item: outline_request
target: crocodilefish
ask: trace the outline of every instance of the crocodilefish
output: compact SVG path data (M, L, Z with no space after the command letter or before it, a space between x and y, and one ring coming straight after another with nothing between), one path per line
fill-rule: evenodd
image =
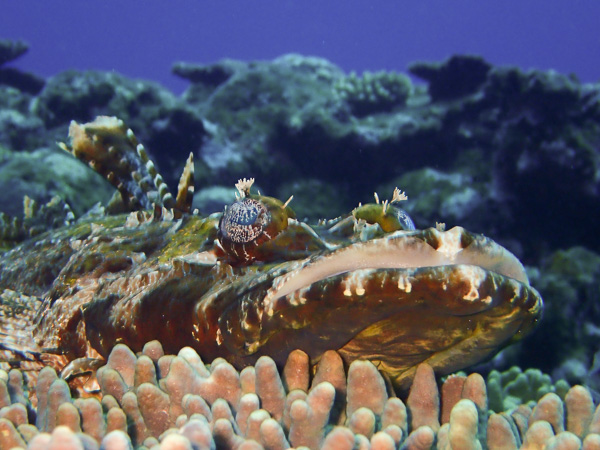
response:
M238 199L219 213L202 216L191 210L193 191L193 161L190 154L175 197L171 194L137 137L116 117L100 117L87 124L70 123L70 143L61 146L105 176L117 189L121 214L89 214L55 229L23 236L22 242L3 253L0 263L0 336L2 365L35 371L49 364L71 383L100 366L115 345L122 342L137 352L150 340L159 340L167 353L191 346L206 362L222 356L239 369L266 355L283 364L291 350L302 349L315 364L326 350L337 350L347 364L356 359L370 359L395 385L406 386L419 363L426 362L442 375L480 362L531 331L542 314L542 299L529 282L522 264L513 254L487 237L456 227L446 230L442 224L423 230L416 229L407 213L398 205L407 197L397 189L391 200L360 205L348 215L310 225L297 219L289 202L252 192L252 179L237 182Z

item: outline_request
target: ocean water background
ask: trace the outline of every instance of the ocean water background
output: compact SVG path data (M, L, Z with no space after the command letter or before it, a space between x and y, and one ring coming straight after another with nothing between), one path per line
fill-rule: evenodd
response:
M600 32L598 28L600 2L573 0L506 0L502 2L483 2L470 0L394 1L302 1L280 0L245 1L206 1L178 0L167 2L158 0L132 1L103 0L98 2L65 0L45 1L3 1L0 7L0 37L13 39L22 38L31 44L30 52L14 65L47 77L69 68L112 70L129 76L155 80L179 93L189 84L170 74L171 64L176 61L210 63L225 57L246 60L269 59L291 52L324 57L348 71L381 70L405 71L409 63L418 60L441 60L455 53L479 54L495 65L511 64L524 68L554 69L563 73L573 73L583 82L599 81L600 77Z

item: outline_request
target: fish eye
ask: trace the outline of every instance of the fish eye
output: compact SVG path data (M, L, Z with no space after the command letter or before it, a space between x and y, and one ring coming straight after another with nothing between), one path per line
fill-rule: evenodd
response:
M263 234L263 230L270 220L269 213L263 203L258 200L250 198L244 198L235 202L228 207L224 213L219 225L219 235L222 240L238 244L244 244L254 242Z
M407 212L403 209L395 205L407 199L405 193L396 188L391 201L380 202L377 194L375 192L375 203L370 203L365 205L361 205L353 210L353 214L356 219L360 219L372 224L378 224L385 233L401 230L410 231L415 231L415 226L413 221Z
M218 230L218 241L225 252L229 263L233 265L243 265L250 264L258 258L261 245L273 239L288 227L288 218L294 218L293 213L289 207L276 198L266 196L249 194L253 179L249 180L240 180L236 186L242 196L226 208L220 220Z

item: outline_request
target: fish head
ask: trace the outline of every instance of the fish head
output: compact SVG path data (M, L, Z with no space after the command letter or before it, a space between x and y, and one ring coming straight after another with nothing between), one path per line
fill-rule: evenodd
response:
M492 356L503 347L526 336L541 318L543 303L539 293L531 287L523 266L513 254L489 238L457 226L447 231L441 227L416 230L409 218L396 221L385 219L385 231L378 218L391 214L398 218L408 215L377 204L360 206L349 216L311 227L289 216L285 225L256 244L246 244L243 254L237 249L223 259L224 263L234 260L235 274L228 286L203 303L203 314L218 304L217 343L242 364L253 361L261 355L268 355L283 363L291 349L303 349L315 363L326 350L337 350L348 363L356 359L370 359L399 387L409 382L418 364L426 362L440 373L448 373L468 367ZM227 213L237 208L229 207L220 222L219 241L225 252L231 248L224 239L223 225ZM268 221L259 212L251 214L267 230ZM247 226L251 220L245 219L241 221ZM373 215L379 205L382 211Z

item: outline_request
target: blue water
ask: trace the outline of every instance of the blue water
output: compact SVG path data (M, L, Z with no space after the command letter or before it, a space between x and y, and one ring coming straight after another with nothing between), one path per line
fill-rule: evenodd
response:
M178 60L209 63L225 57L245 60L270 59L285 53L294 52L325 57L346 70L404 70L414 60L441 60L454 53L470 53L482 55L494 64L511 64L526 68L554 69L564 73L574 73L583 81L598 81L600 77L600 2L569 0L505 0L501 2L432 0L389 1L325 0L200 1L184 0L93 1L72 0L32 1L4 0L0 5L0 38L23 38L31 44L30 52L14 65L47 77L69 68L112 70L131 76L157 80L179 93L188 84L170 74L171 63Z

